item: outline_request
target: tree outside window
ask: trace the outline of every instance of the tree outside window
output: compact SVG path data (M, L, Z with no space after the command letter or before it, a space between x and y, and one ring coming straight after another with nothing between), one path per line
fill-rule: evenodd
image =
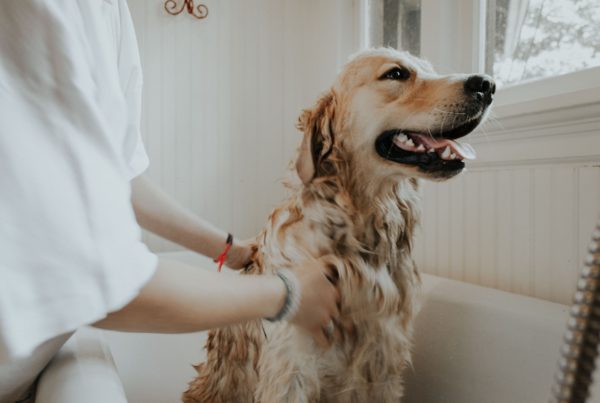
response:
M600 2L596 0L488 0L487 31L486 72L494 76L498 83L505 85L535 79L560 75L600 65Z

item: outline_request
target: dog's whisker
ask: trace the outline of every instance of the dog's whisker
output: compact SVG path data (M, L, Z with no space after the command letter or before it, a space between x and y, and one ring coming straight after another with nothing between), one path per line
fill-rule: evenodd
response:
M433 133L432 133L430 128L427 129L427 130L429 137L433 139L434 138Z
M444 126L445 120L448 115L448 113L443 113L443 115L440 131L441 132L443 133L444 131ZM437 109L436 107L435 109Z
M451 114L464 115L468 115L464 112L458 112L445 110L440 108L434 107L433 110L441 112L445 114Z
M501 121L496 117L494 112L492 111L491 111L488 118L488 122L489 122L491 126L492 124L496 126L497 129L503 130L504 128L504 127Z
M451 127L455 127L456 115L453 115L453 119Z

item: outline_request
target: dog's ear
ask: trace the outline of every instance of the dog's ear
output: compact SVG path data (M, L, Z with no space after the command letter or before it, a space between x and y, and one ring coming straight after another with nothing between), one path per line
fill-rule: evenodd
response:
M329 91L320 98L312 109L304 110L298 120L297 128L305 133L300 147L296 164L297 173L304 184L308 184L316 177L320 175L323 161L328 157L332 150L334 140L333 123L335 112L335 100L333 92Z

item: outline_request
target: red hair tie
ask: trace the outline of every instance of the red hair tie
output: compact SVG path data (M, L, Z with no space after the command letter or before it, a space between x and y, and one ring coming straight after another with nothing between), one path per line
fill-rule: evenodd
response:
M218 264L218 272L221 272L222 267L224 263L227 258L228 253L232 246L233 242L233 238L232 234L228 233L226 244L224 251L219 255L217 259L213 261Z

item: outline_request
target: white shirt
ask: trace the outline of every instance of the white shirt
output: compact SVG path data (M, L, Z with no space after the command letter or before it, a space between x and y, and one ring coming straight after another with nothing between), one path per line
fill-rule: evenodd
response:
M129 181L149 165L139 131L142 76L134 29L125 0L0 0L0 363L26 356L45 340L105 317L108 312L118 310L132 300L154 272L157 259L144 245L131 207Z

